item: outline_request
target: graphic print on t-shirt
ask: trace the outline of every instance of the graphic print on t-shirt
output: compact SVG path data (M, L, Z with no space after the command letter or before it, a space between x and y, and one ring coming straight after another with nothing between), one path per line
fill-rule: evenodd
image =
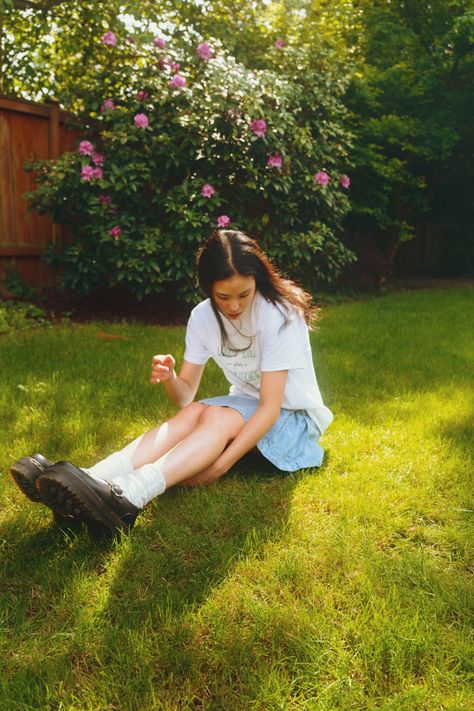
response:
M259 369L260 351L257 338L253 338L250 347L245 350L234 351L224 345L219 356L215 359L222 368L230 370L234 376L244 383L248 384L257 389L260 387L261 374Z

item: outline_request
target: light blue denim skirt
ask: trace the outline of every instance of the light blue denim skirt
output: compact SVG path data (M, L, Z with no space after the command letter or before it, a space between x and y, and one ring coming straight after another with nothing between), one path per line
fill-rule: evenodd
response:
M258 449L266 459L279 469L286 472L292 472L302 468L317 467L322 464L324 451L319 442L320 433L316 425L305 410L293 410L281 408L279 417L274 424L256 444ZM210 397L199 401L203 404L233 408L239 412L247 422L259 406L259 399L245 396L229 396Z

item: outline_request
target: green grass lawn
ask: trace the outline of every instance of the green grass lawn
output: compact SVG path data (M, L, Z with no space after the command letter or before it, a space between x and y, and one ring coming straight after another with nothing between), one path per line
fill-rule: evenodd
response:
M474 352L473 291L467 288L386 295L364 301L327 306L312 339L321 389L336 418L322 440L327 454L322 468L283 476L257 458L248 458L208 489L173 489L147 507L130 536L110 545L92 542L85 531L66 534L53 526L49 510L24 498L7 476L9 464L33 450L86 467L174 412L163 391L148 384L150 356L161 351L182 355L184 329L121 324L66 325L1 336L0 450L1 544L0 617L0 710L51 709L134 709L251 711L276 709L429 711L473 709L472 581L473 441L472 365ZM216 367L208 366L199 395L221 394L226 386ZM105 340L100 332L118 334L122 339Z

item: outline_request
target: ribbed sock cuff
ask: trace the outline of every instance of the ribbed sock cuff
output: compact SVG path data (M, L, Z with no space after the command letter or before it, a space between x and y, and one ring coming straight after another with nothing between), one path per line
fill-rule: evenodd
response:
M122 489L125 497L133 504L139 508L143 508L147 503L166 490L166 481L160 467L155 463L145 465L139 469L135 470L132 474L124 477L118 477L114 479L114 483L119 485Z

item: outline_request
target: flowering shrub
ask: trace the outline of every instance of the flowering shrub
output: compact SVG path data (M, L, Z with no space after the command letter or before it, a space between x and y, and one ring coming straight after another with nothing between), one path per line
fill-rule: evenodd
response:
M103 51L109 56L88 99L86 135L74 152L66 153L57 160L36 162L38 190L28 195L34 209L67 226L73 239L53 247L47 258L49 262L62 268L63 284L77 292L87 292L100 285L125 285L138 296L165 291L171 287L178 298L193 298L194 255L199 244L216 227L243 229L257 238L270 256L276 257L289 273L311 289L336 277L353 256L338 239L341 222L348 209L348 137L342 126L344 113L340 99L345 86L340 79L311 70L304 62L304 55L280 42L273 48L284 60L279 71L250 71L219 49L204 41L186 55L178 56L163 38L155 37L146 46L128 42L127 51L135 54L135 69L124 74L121 90L110 96L107 78L111 72L120 72L122 64L111 56L128 41L107 31L102 37Z

